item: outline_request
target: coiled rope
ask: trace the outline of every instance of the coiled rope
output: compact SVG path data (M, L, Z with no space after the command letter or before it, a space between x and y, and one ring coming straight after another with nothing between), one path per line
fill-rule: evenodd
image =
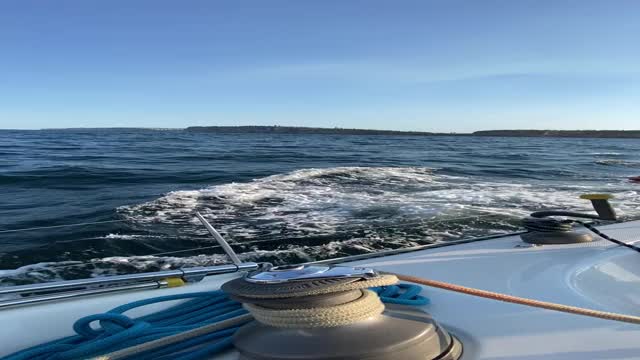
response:
M232 346L232 336L239 327L252 319L241 303L231 300L223 291L198 292L164 296L137 301L120 306L101 314L92 315L79 319L73 327L77 334L26 349L2 358L2 360L52 360L81 359L95 357L112 360L129 358L140 360L152 359L157 360L189 360L206 358ZM402 284L394 286L387 286L370 289L380 294L382 302L420 306L428 303L428 299L419 295L421 287L415 285ZM127 311L150 304L187 299L192 299L164 310L133 319L123 314ZM90 324L99 321L100 329L93 329Z
M405 284L377 287L362 291L362 296L355 300L342 304L324 308L306 308L285 310L268 308L253 304L244 304L257 321L274 327L295 328L330 327L346 325L359 322L382 313L385 308L384 303L420 306L428 304L430 300L418 294L423 290L420 286Z
M342 326L359 322L382 313L385 307L380 297L381 295L384 302L409 305L422 305L429 303L427 299L419 295L421 287L413 285L406 285L396 286L398 279L395 275L387 274L381 274L375 277L325 286L303 286L291 287L282 292L272 291L265 293L258 293L242 285L243 281L235 280L226 284L221 288L235 295L241 294L245 297L244 306L254 317L257 321L270 326L285 328L305 328ZM289 303L289 308L273 307L273 300L279 298L298 299L339 293L348 293L348 300L343 302L339 301L328 306L316 303L313 307L304 306L300 307Z
M18 352L3 358L3 360L51 360L82 359L137 345L207 325L247 314L246 310L242 308L241 304L230 299L221 291L212 291L162 296L133 302L115 308L105 313L92 315L80 319L72 326L77 335L60 339ZM193 338L181 343L163 347L136 357L136 359L167 359L188 360L202 358L227 348L231 345L230 337L242 323L239 323ZM156 313L133 319L123 314L128 310L151 304L185 299L192 299ZM177 352L198 346L197 350L173 355ZM99 321L100 329L93 329L90 324Z
M549 232L568 232L573 230L573 226L574 220L561 219L553 218L543 218L533 217L529 216L522 219L522 223L525 228L530 231Z
M371 317L379 315L384 311L385 307L377 294L369 290L364 290L361 297L353 301L329 307L317 308L279 309L273 309L253 304L244 304L245 307L253 316L259 322L270 326L284 328L300 328L333 327L347 325L362 321Z

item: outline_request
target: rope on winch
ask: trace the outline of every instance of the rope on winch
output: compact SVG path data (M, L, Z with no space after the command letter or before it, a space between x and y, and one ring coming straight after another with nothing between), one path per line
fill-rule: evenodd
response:
M380 315L384 311L385 306L375 292L368 290L364 290L358 299L346 303L328 307L308 308L286 309L273 309L261 306L255 304L245 303L244 306L253 316L257 321L266 325L282 328L301 328L332 327L348 325L362 321L374 316Z
M522 221L523 225L528 231L547 232L569 232L573 231L574 224L578 224L606 240L621 246L640 252L640 247L635 246L616 239L598 230L593 224L578 220L570 219L544 218L530 216L523 219Z
M383 302L388 303L419 306L427 304L429 300L419 295L422 290L420 286L405 284L397 285L398 279L395 275L381 274L373 278L360 280L332 286L328 288L305 289L296 291L295 297L303 297L333 293L341 293L353 291L357 298L338 304L330 306L304 307L293 307L289 309L274 308L260 302L260 297L253 293L251 301L244 302L244 306L254 317L259 322L273 327L290 328L305 328L342 326L356 323L381 314L385 309ZM269 294L270 299L275 298L273 294Z
M430 300L418 294L422 291L422 287L408 284L398 284L371 288L362 291L362 296L354 301L329 307L317 308L289 309L291 310L273 309L253 304L245 303L245 308L249 310L256 320L264 324L276 327L295 328L326 327L342 326L358 322L380 314L386 309L383 303L419 306L427 305ZM366 280L350 284L366 283ZM388 274L381 277L390 278ZM397 278L393 276L394 281L397 282Z

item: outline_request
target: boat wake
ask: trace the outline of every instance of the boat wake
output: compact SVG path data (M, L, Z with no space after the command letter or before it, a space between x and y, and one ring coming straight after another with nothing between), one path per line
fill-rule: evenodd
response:
M40 263L0 272L0 285L4 285L126 273L163 270L182 267L214 265L228 261L193 214L199 210L231 243L244 261L267 261L277 264L309 261L420 245L469 237L511 232L520 229L520 219L533 211L550 208L589 212L591 204L577 197L584 192L605 191L616 195L615 207L622 216L636 217L640 216L640 195L623 182L600 185L596 188L585 185L568 185L549 182L497 182L478 177L454 176L427 167L336 167L320 169L305 169L266 177L247 182L222 184L199 190L175 191L152 201L118 208L117 215L127 223L128 231L114 232L101 237L110 243L144 243L157 250L154 255L132 256L105 256L86 261L69 261Z

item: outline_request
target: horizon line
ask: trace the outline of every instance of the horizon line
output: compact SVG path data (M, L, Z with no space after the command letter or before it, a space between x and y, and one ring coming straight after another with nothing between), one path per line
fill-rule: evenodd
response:
M328 127L301 126L283 125L195 125L184 127L147 127L125 126L85 127L55 127L31 129L27 128L0 128L0 131L36 131L59 130L113 130L117 129L146 130L169 130L173 131L182 130L186 130L190 128L288 128L311 129L334 130L349 130L380 131L415 133L452 134L472 134L477 132L496 131L588 131L611 132L627 132L640 131L640 129L548 129L521 128L499 129L492 129L476 130L467 132L447 131L409 130L383 129L372 128Z

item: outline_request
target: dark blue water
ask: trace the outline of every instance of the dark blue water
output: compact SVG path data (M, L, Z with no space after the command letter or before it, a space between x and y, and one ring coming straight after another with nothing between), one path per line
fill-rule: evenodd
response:
M640 175L640 139L594 139L285 135L238 134L220 135L191 133L174 130L54 130L48 131L0 131L0 232L0 285L221 263L227 261L193 215L198 209L230 240L243 259L282 263L341 256L516 230L519 218L534 210L544 208L589 209L589 203L577 198L580 193L602 191L614 193L617 210L627 218L640 218L640 186L628 182L626 177ZM118 221L87 226L11 232L7 230L101 221Z

